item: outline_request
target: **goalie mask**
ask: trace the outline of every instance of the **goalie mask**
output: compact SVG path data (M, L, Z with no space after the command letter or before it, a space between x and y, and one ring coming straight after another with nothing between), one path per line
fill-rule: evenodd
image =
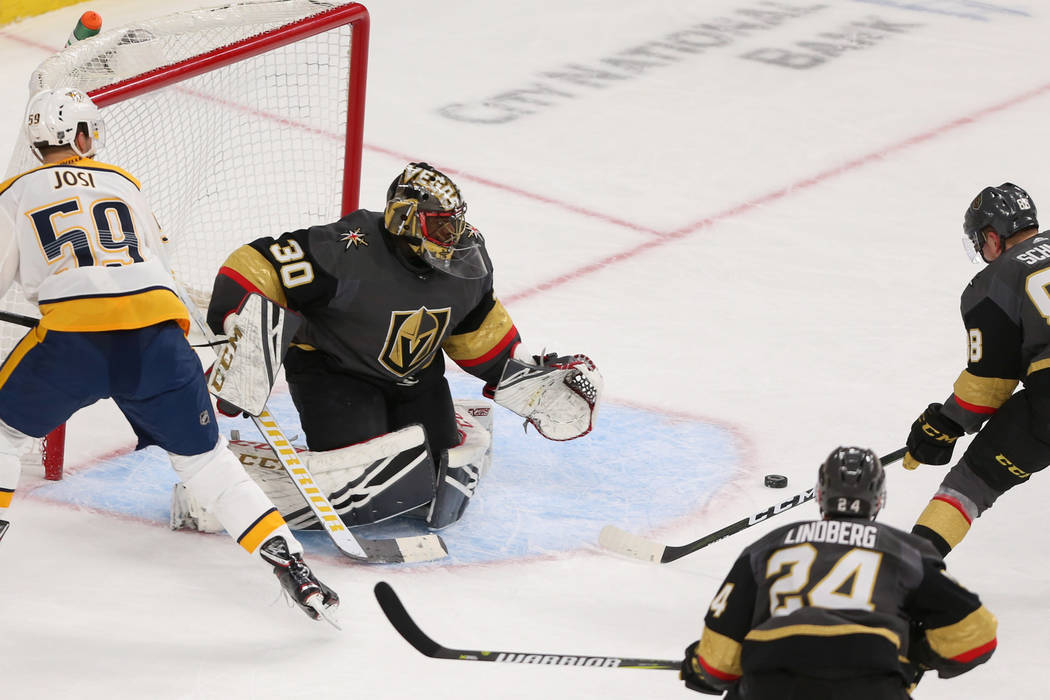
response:
M460 278L473 279L484 277L488 270L472 229L465 220L466 205L457 186L445 175L426 163L410 163L391 184L387 193L384 220L386 229L393 235L405 237L414 253L435 269Z
M100 110L82 90L70 88L54 90L43 90L32 96L27 107L25 122L26 135L34 156L42 162L41 146L69 146L81 157L92 157L104 144L104 123ZM82 126L91 140L91 147L82 152L76 142L76 134Z

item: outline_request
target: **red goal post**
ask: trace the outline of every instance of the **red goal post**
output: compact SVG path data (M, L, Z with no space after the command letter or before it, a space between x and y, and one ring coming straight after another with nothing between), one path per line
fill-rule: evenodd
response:
M336 0L261 0L173 14L115 28L73 45L44 61L30 79L30 91L61 87L81 87L102 108L106 123L106 144L97 158L123 168L139 180L168 240L166 252L175 275L198 310L206 310L214 278L224 258L238 246L258 237L329 222L358 207L370 18L364 5ZM45 439L42 457L47 479L60 479L64 462L58 434ZM36 166L22 135L6 176L10 177ZM0 309L38 315L16 287L0 301ZM0 323L0 352L5 356L25 330Z

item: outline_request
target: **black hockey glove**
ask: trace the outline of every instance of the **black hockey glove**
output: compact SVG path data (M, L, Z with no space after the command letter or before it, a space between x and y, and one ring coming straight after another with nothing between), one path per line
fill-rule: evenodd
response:
M906 659L901 659L902 672L907 679L907 692L911 695L923 677L926 671L932 669L925 661L933 657L925 632L925 626L913 620L910 622L909 635L908 654Z
M906 443L907 451L902 464L906 469L913 470L920 464L939 465L947 464L951 459L955 444L964 431L956 422L944 416L942 412L943 404L932 402L913 424Z
M722 695L723 691L713 687L704 678L700 673L697 664L697 649L699 645L699 640L686 647L685 653L680 672L679 677L685 684L688 689L705 694L714 695Z

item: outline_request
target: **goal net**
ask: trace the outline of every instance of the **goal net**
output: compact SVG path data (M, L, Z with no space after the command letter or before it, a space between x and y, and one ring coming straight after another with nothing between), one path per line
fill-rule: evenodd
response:
M203 317L220 263L238 246L258 237L329 222L358 207L369 15L361 4L318 0L257 0L174 14L108 30L45 59L30 78L30 90L74 86L87 92L104 113L107 143L96 158L119 166L138 178L167 238L167 251L175 275ZM13 152L8 178L37 165L22 134ZM28 315L39 315L16 288L0 300L0 308ZM5 356L26 329L0 323L0 351ZM46 469L48 478L60 478L62 461Z

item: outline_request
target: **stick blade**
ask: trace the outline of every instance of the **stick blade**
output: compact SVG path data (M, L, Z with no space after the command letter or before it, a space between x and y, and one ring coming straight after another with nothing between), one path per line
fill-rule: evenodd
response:
M412 619L391 586L384 581L379 581L374 587L374 593L381 609L388 620L398 633L412 646L421 653L429 657L436 657L442 647L426 635Z
M356 539L367 554L367 561L374 563L384 563L421 562L437 560L448 556L447 547L439 535L432 534L426 535L373 540L361 538Z
M605 525L599 535L599 545L608 550L635 559L656 563L661 563L665 549L665 545L639 536L612 525Z

